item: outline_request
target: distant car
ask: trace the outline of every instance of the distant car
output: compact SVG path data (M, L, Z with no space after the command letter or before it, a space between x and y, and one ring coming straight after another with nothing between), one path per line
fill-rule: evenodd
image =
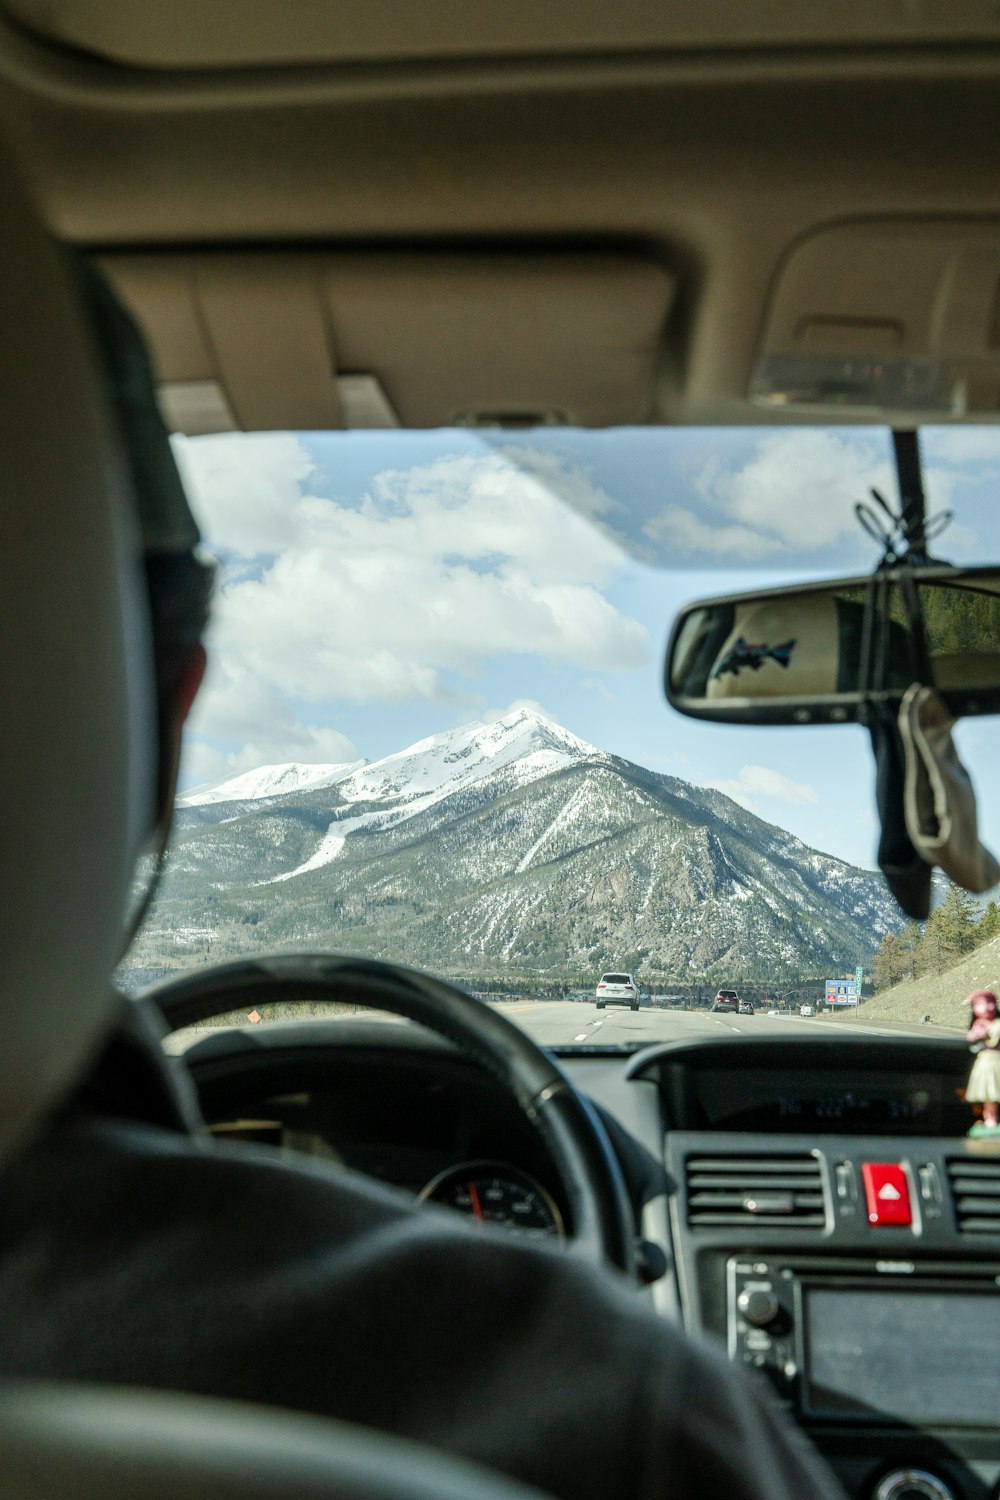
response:
M736 989L720 989L716 995L711 1008L712 1012L738 1012L741 1002Z
M754 1007L751 1001L747 999L740 999L738 1002L738 1014L753 1016L755 1013Z
M767 1016L778 1016L782 1013L778 1009L772 1008L766 1012Z
M609 973L603 975L598 983L596 993L596 1007L603 1008L609 1004L628 1005L634 1011L638 1011L640 1006L640 993L638 983L632 975L627 973Z
M799 1013L801 1017L811 1017L816 1014L815 1007L810 1004L802 1004L799 1009Z

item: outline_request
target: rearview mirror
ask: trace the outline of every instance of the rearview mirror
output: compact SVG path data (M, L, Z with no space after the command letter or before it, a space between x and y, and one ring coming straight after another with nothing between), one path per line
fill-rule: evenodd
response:
M863 577L700 601L686 608L676 620L667 651L665 686L670 705L688 716L734 723L813 723L858 721L864 701L897 701L915 679L937 689L955 717L1000 712L1000 568L962 569L936 565L893 569L878 575L883 592L879 672L865 683L865 602L873 579ZM914 634L903 591L912 584L922 623Z

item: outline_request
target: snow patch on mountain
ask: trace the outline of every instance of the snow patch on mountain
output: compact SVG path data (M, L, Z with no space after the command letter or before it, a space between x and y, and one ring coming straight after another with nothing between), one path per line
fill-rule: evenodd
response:
M516 871L519 875L528 869L537 853L547 844L557 832L579 819L582 811L585 812L590 789L586 784L576 791L530 848L517 865Z
M245 801L279 797L307 789L316 789L335 784L367 764L363 759L352 763L330 764L290 763L263 766L211 786L198 788L177 800L179 806L196 806L233 801Z
M533 708L522 707L488 724L472 724L431 736L407 748L364 767L346 780L339 790L347 801L364 801L437 792L451 793L517 761L527 781L583 758L606 756Z
M457 792L505 770L521 786L586 759L608 760L607 754L591 746L534 708L521 707L490 723L467 725L426 738L402 751L363 766L338 781L338 793L346 805L377 801L391 805L366 813L334 818L311 856L300 865L263 883L274 884L316 870L338 858L350 833L362 828L388 828L419 814Z

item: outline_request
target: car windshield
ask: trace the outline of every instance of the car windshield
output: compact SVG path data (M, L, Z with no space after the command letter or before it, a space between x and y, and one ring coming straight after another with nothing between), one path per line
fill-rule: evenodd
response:
M877 870L871 743L861 726L731 727L682 718L666 705L662 685L664 644L676 611L695 596L871 571L880 551L856 520L856 502L896 492L890 433L882 428L774 428L228 434L174 441L207 548L220 564L205 686L188 725L174 838L159 890L118 978L134 994L183 970L276 951L348 952L429 970L497 1006L546 1046L630 1049L698 1028L762 1028L764 1021L710 1015L717 993L801 1027L806 1006L818 1025L961 1029L966 965L1000 929L997 908L939 880L936 912L922 928L905 920ZM929 511L953 513L933 551L957 564L1000 560L1000 510L994 503L1000 444L997 429L951 426L921 432ZM1000 794L991 777L990 720L973 718L957 726L958 749L980 792L980 832L987 845L1000 846ZM635 984L639 1000L610 1012L594 1000L598 984ZM281 1014L341 1012L304 1003Z

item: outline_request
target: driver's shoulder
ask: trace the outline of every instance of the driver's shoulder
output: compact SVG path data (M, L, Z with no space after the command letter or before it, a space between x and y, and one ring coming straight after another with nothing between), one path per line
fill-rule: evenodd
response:
M682 1449L696 1484L707 1463L725 1475L730 1459L713 1451L701 1429L707 1408L749 1411L742 1427L753 1429L755 1400L733 1378L722 1359L691 1346L677 1327L653 1314L643 1294L618 1273L581 1263L574 1254L468 1224L447 1210L413 1205L405 1196L351 1174L257 1149L232 1147L134 1123L93 1119L64 1125L3 1173L4 1227L0 1234L0 1296L9 1310L2 1373L73 1376L189 1389L340 1415L421 1437L534 1478L545 1478L546 1427L573 1430L582 1470L596 1483L555 1485L555 1493L655 1493L666 1462Z
M665 1375L672 1339L642 1307L624 1277L579 1263L572 1252L519 1241L506 1232L473 1226L447 1209L414 1204L404 1195L347 1172L286 1160L263 1150L199 1142L168 1131L111 1121L90 1121L59 1129L3 1175L4 1225L0 1232L0 1297L12 1309L22 1351L51 1347L53 1369L33 1368L23 1373L60 1373L61 1353L86 1336L86 1360L106 1378L141 1378L167 1384L192 1361L206 1373L218 1360L222 1395L242 1354L252 1361L261 1350L296 1352L295 1365L325 1368L335 1347L344 1368L362 1350L365 1364L385 1371L404 1348L414 1354L433 1346L450 1369L468 1349L470 1318L476 1327L475 1361L529 1371L532 1386L591 1372L603 1391L603 1370L614 1367L620 1395L657 1365ZM188 1327L193 1353L175 1339L178 1326Z
M91 1117L62 1123L0 1176L5 1209L0 1235L0 1286L10 1295L15 1271L53 1289L95 1280L98 1269L114 1277L118 1295L185 1301L209 1284L217 1306L239 1302L253 1292L258 1304L269 1300L276 1313L299 1296L321 1318L354 1298L445 1310L473 1302L481 1316L493 1305L505 1309L505 1326L527 1340L561 1332L561 1343L610 1343L648 1341L659 1324L648 1315L637 1291L619 1273L583 1264L570 1249L558 1248L471 1223L447 1209L418 1203L407 1194L327 1163L111 1118Z
M343 1237L415 1211L404 1194L306 1157L287 1158L267 1148L218 1141L208 1133L194 1134L110 1116L84 1114L58 1123L17 1160L5 1166L0 1183L7 1209L6 1236L38 1232L47 1222L65 1235L96 1235L102 1225L115 1235L119 1250L138 1245L151 1236L168 1233L179 1245L186 1229L200 1238L212 1234L223 1252L238 1238L248 1253L254 1245L276 1252L291 1230L297 1243L336 1234Z

